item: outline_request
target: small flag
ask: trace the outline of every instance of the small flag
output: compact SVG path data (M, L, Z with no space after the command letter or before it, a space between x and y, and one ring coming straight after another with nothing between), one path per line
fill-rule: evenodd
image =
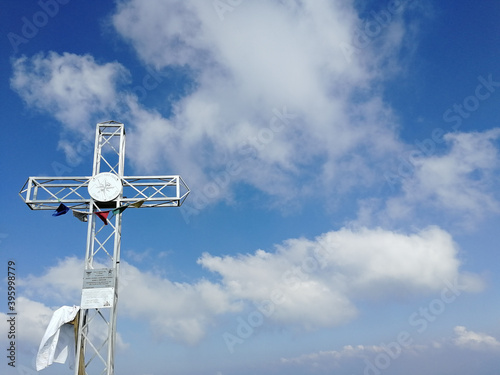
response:
M69 210L69 208L62 203L60 203L60 204L53 214L51 215L54 216L60 216L66 214Z
M80 211L75 210L71 210L73 211L73 215L78 219L83 222L87 222L88 220L88 213Z
M129 205L136 208L140 208L142 206L146 199L142 199L144 200L141 200L132 204Z
M112 210L111 213L112 211L113 216L119 214L121 214L124 210L128 208L128 205L124 205Z
M109 214L110 211L102 211L94 213L102 220L105 225L108 225L107 218Z

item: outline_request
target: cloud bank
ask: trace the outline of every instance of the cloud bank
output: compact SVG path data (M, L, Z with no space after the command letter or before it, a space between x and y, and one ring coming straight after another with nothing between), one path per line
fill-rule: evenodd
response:
M265 314L270 325L295 327L300 330L316 330L323 327L333 327L351 321L358 313L357 300L382 300L396 296L406 299L424 295L438 294L449 285L456 285L460 292L475 292L483 289L481 278L460 271L459 250L448 233L437 227L431 227L415 233L406 234L376 229L363 228L355 230L346 228L326 233L312 240L301 238L288 240L276 246L274 251L257 250L252 254L217 256L204 253L197 262L213 274L213 280L203 279L193 283L181 283L169 280L151 271L143 271L123 260L120 290L120 313L133 318L147 319L158 337L165 336L180 342L194 344L204 337L209 327L217 322L217 317L227 314L246 314L253 309ZM81 285L82 262L76 258L66 258L40 276L31 276L21 282L29 297L40 296L57 300L78 301Z
M238 171L230 175L230 185L245 183L275 198L287 200L325 190L345 192L354 187L368 188L383 177L376 171L386 168L393 155L404 147L398 140L396 119L378 87L384 78L393 74L382 62L398 50L410 35L401 23L402 6L383 29L384 37L375 38L376 54L370 45L348 60L341 45L352 43L361 21L355 9L340 2L261 1L244 3L222 21L211 3L171 0L149 2L121 1L111 19L117 33L131 46L145 66L161 75L165 70L185 67L189 73L188 92L173 103L151 108L123 86L131 74L118 62L99 63L90 56L51 53L15 59L11 85L30 106L54 115L66 129L89 131L93 126L92 122L119 115L118 121L130 122L128 154L135 167L145 171L157 171L165 165L188 176L195 194L214 202L230 196L227 185L219 183L216 193L205 187L231 166ZM298 177L309 179L310 183L298 185L294 183ZM151 90L148 95L160 95L161 90ZM204 206L201 199L192 205Z
M130 0L120 2L110 19L116 33L130 46L149 73L143 79L144 98L139 98L127 85L132 74L119 62L100 62L91 56L52 52L14 60L11 86L32 108L49 113L61 122L64 129L92 136L94 122L114 118L127 124L129 162L142 173L182 173L192 189L192 195L181 210L187 222L206 207L221 200L234 201L237 188L242 184L262 192L266 203L278 207L300 206L307 199L318 198L335 205L341 197L356 193L361 197L374 197L378 203L363 208L384 224L410 218L419 206L457 215L459 224L470 227L490 213L498 212L499 206L492 182L492 173L497 171L498 129L479 133L441 133L439 140L416 151L399 138L398 118L383 97L383 83L406 69L387 62L402 61L400 54L415 43L416 24L402 18L407 12L417 13L420 9L414 1L391 2L361 18L362 11L339 1L265 1L243 2L220 11L213 3L175 0L145 2ZM182 72L186 77L181 97L164 97L158 85L166 84L172 71ZM82 161L72 132L64 133L60 145L71 161ZM407 155L411 170L401 169L401 155Z

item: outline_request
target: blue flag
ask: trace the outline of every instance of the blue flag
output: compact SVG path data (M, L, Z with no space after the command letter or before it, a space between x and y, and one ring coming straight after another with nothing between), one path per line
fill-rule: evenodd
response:
M69 210L69 208L62 203L61 203L57 209L56 209L52 215L53 216L60 216L66 214Z

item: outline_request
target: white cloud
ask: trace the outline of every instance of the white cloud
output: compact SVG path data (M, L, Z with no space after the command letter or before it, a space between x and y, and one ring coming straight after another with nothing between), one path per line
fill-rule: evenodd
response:
M246 2L235 9L221 22L211 3L170 0L162 2L123 1L113 18L116 30L133 45L139 57L146 63L160 69L174 65L189 65L192 69L197 88L174 105L173 115L165 120L158 112L130 104L133 123L139 124L131 134L140 140L128 148L136 165L146 168L164 161L173 164L189 175L194 194L203 194L203 187L230 162L238 164L243 172L231 177L231 183L244 181L271 195L285 199L302 194L313 194L314 187L346 190L355 185L368 186L381 176L370 167L401 147L395 139L393 116L378 94L369 88L374 79L380 77L380 69L375 65L367 65L373 55L371 48L365 48L352 62L345 59L340 42L350 42L359 20L354 9L341 2L263 2ZM284 107L295 116L285 121L275 121L275 110L282 111ZM379 38L396 49L405 33L399 26L399 38ZM293 183L301 174L312 183L299 187ZM224 186L220 192L208 199L214 201L223 198Z
M149 272L143 272L131 265L122 262L122 267L124 278L121 283L120 294L120 311L125 314L142 320L146 319L150 323L152 331L156 337L168 336L176 341L192 344L196 343L205 335L207 326L212 320L215 315L231 311L236 308L227 295L219 285L202 280L194 284L172 282Z
M160 107L147 109L132 95L124 94L120 86L129 74L119 62L99 63L90 56L53 53L15 60L12 86L30 106L52 113L67 128L75 130L88 129L92 119L120 112L119 121L129 122L128 156L137 167L146 172L165 172L165 165L188 176L193 193L187 204L199 209L221 199L232 199L231 187L240 182L248 183L281 202L319 194L344 193L373 186L376 181L383 181L382 172L402 145L397 139L396 120L378 88L385 78L398 70L396 64L386 64L413 36L412 25L402 21L403 7L380 30L368 46L356 47L357 53L347 58L342 46L354 44L359 32L368 23L360 19L355 8L341 1L266 1L244 2L227 14L223 23L211 2L169 0L145 2L131 0L119 2L111 20L117 32L130 43L144 64L159 70L187 65L193 88L176 102L167 105L173 112ZM63 139L60 144L70 158L79 159L71 142ZM237 171L228 176L226 170L232 168ZM309 183L296 184L298 178Z
M415 178L405 183L404 188L407 195L418 201L432 199L441 207L450 210L478 215L484 210L498 212L499 206L493 195L493 188L491 176L491 172L498 169L498 149L494 143L500 135L500 129L496 128L482 133L449 133L444 136L444 140L450 145L450 151L444 155L433 155L423 159L417 168Z
M234 310L236 307L219 285L202 280L194 284L180 283L175 283L149 272L143 272L126 262L121 261L120 290L120 313L136 318L147 319L151 325L154 333L159 336L168 336L177 341L191 343L197 342L205 333L206 326L215 315ZM38 298L43 301L49 300L64 304L72 303L79 306L81 292L83 272L83 262L74 256L59 261L57 265L46 270L42 276L31 276L19 281L19 286L23 286L25 295ZM96 262L95 268L105 267Z
M399 170L386 173L390 185L394 187L396 183L401 183L401 193L387 199L385 203L377 199L367 199L361 202L358 214L358 224L366 225L376 221L386 227L390 227L396 222L408 222L415 223L415 220L427 220L430 211L434 221L439 217L444 217L463 228L473 228L476 224L490 215L500 212L500 203L497 191L498 179L497 174L500 167L498 141L500 134L500 128L494 128L483 132L453 133L444 133L443 142L445 148L441 149L430 139L420 145L419 149L407 153L405 159L399 159Z
M37 349L52 315L53 311L52 309L39 302L31 300L23 296L19 296L16 300L16 309L17 315L15 316L16 322L16 326L15 331L17 336L15 341L30 345L34 345ZM2 313L0 313L0 328L4 333L9 331L7 320L12 317Z
M446 232L436 227L431 227L416 233L408 235L379 229L374 230L363 228L354 231L347 229L329 233L320 240L320 244L331 250L325 257L331 263L334 269L340 270L348 278L346 282L352 288L375 293L379 287L386 293L394 290L394 286L388 286L397 280L400 288L411 290L437 290L441 288L444 280L452 280L458 276L459 261L456 257L457 249L450 235Z
M56 265L49 268L40 276L30 275L24 279L18 281L19 286L24 287L26 295L31 298L35 297L45 300L49 300L64 304L71 304L78 305L80 301L80 296L82 284L83 272L83 261L73 256L58 261Z
M66 127L82 131L81 126L87 129L93 114L109 113L117 104L117 85L129 74L122 65L116 62L100 64L90 55L77 55L69 53L59 54L51 51L48 55L40 54L36 55L31 58L23 57L19 58L12 63L14 72L11 82L12 88L31 106L43 111L51 113Z
M92 119L120 112L120 121L129 122L127 154L135 166L146 172L180 171L186 178L193 192L185 206L197 212L209 204L222 199L232 200L232 187L242 181L271 196L276 207L284 207L283 201L296 205L313 195L324 194L327 200L347 193L367 191L377 183L385 183L383 175L405 147L397 138L397 120L377 87L396 67L387 65L397 51L414 39L415 25L402 20L403 10L393 16L369 44L347 59L341 46L354 43L360 32L372 19L362 21L353 7L342 2L259 1L242 3L225 15L223 23L210 2L181 1L177 0L144 2L130 0L120 2L112 19L116 31L131 44L144 63L159 70L179 66L188 66L193 88L176 102L167 104L171 111L143 106L136 97L120 89L130 72L117 62L99 63L90 55L58 54L53 52L14 60L11 85L30 106L52 114L68 129L88 132ZM497 129L482 133L457 133L444 136L451 150L445 154L425 154L413 159L415 170L412 176L403 180L401 196L389 199L383 213L378 212L383 223L410 217L417 207L444 209L473 223L489 212L498 212L500 207L493 191L492 174L497 168L497 149L493 142L498 136ZM81 156L70 140L62 138L60 145L70 159L77 162ZM365 206L364 219L370 218Z
M271 320L280 323L296 325L311 329L343 323L353 318L356 314L356 309L346 296L334 286L322 279L309 274L301 268L303 260L306 267L320 268L318 260L304 248L290 248L279 250L275 253L269 253L259 250L254 255L215 257L205 253L198 262L206 268L221 275L223 284L232 298L250 301L268 314Z
M243 308L256 308L261 310L272 323L309 330L339 325L351 320L357 315L357 308L354 301L360 299L383 299L415 296L440 292L449 283L456 283L463 292L476 291L482 289L482 282L477 276L461 272L456 246L447 232L434 227L410 234L397 233L380 229L343 229L326 233L312 240L302 238L287 240L272 252L258 250L253 254L220 257L204 253L198 263L218 277L220 281L199 280L193 283L174 282L150 271L145 272L125 262L121 262L120 293L120 312L125 315L148 320L155 334L191 344L198 342L207 332L207 328L221 314L241 312ZM82 268L82 262L76 258L66 258L40 276L32 276L20 281L28 296L37 296L43 300L48 299L65 300L64 304L80 295Z
M478 333L471 331L467 330L465 326L458 326L454 328L454 332L456 336L453 340L454 344L459 347L474 350L478 350L493 349L500 350L500 342L495 338L491 336L484 333Z
M233 297L251 301L257 306L268 306L272 300L273 311L268 318L279 323L285 323L310 328L338 325L354 318L356 314L353 298L393 298L441 291L445 286L445 282L453 282L458 279L463 290L472 291L482 290L482 283L477 276L459 273L460 262L457 256L457 248L448 232L432 227L412 234L396 233L379 229L344 229L327 233L313 240L295 239L286 241L272 253L259 250L254 254L222 257L204 254L198 262L210 271L220 273L224 287Z
M119 103L118 86L127 79L128 73L121 64L114 62L101 64L89 55L77 55L69 53L60 54L53 52L45 54L40 53L30 58L23 56L13 61L13 75L11 79L11 86L28 105L42 112L51 114L62 124L64 129L69 129L78 133L78 137L92 138L92 132L96 119L108 118L115 109ZM74 150L75 146L62 139L60 146L66 153L69 159L75 162L80 162Z

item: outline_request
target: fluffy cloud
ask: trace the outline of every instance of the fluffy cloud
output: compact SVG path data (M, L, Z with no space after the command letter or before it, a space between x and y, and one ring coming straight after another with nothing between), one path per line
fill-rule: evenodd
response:
M460 262L457 256L457 248L448 232L432 227L413 234L396 233L379 229L362 228L357 230L343 229L327 233L313 240L293 239L285 242L272 253L258 250L255 254L223 257L204 254L198 262L211 271L221 275L223 285L233 297L247 300L264 310L271 310L269 318L279 323L287 323L312 328L337 325L355 317L356 309L353 302L353 298L386 298L403 295L407 296L441 291L447 283L457 282L464 291L481 290L482 282L476 277L459 273Z
M127 80L128 72L121 64L114 62L101 64L89 55L82 56L69 53L58 54L54 52L46 54L38 54L30 58L22 57L13 61L13 75L11 79L11 86L22 98L28 105L42 112L51 114L62 124L63 128L77 133L79 138L93 139L92 130L97 119L108 119L119 104L119 95L117 89L120 84ZM60 145L70 161L77 164L80 160L72 142L62 139Z
M207 325L212 322L215 315L235 310L238 306L231 302L230 297L219 285L202 280L194 284L182 283L176 283L149 272L142 272L138 269L126 263L122 263L123 276L121 280L120 295L120 310L125 314L137 318L149 320L155 336L160 337L166 336L176 341L192 344L196 343L205 335Z
M384 102L380 84L399 67L386 63L413 39L414 25L409 21L402 21L405 8L417 6L411 1L393 13L383 8L377 17L372 13L364 21L353 6L340 1L266 1L244 2L226 12L222 18L211 2L170 0L146 2L128 0L119 2L111 20L117 33L132 46L143 63L158 74L180 66L187 73L189 89L174 101L170 98L165 106L147 107L121 85L130 74L125 67L116 62L102 63L87 55L49 53L14 60L11 86L30 106L54 115L65 127L92 136L93 121L120 113L118 120L129 123L127 153L133 164L144 172L182 171L192 189L192 195L185 205L192 212L198 212L209 204L222 199L232 200L232 187L243 182L263 191L280 208L283 200L296 205L305 198L322 193L327 200L354 192L374 194L369 188L385 182L383 176L397 161L397 155L406 148L397 136L397 121L390 107ZM444 136L450 152L443 154L412 155L414 173L401 182L402 195L389 200L384 210L385 222L410 217L416 207L429 204L475 221L488 212L498 212L499 206L491 185L493 171L497 169L497 129L482 133L457 133ZM72 161L79 161L78 151L68 139L62 139L60 145ZM373 35L374 20L383 13L387 22ZM346 46L356 53L346 55Z
M136 318L147 319L154 328L154 333L159 336L167 336L177 341L189 343L195 343L203 336L207 325L215 315L235 310L238 306L230 301L230 295L224 292L219 285L203 280L192 285L185 283L175 283L149 272L143 272L122 260L121 265L120 290L120 311L124 314ZM38 298L43 301L54 301L61 304L72 303L79 306L83 272L83 261L75 257L68 257L46 271L43 275L37 276L31 275L25 279L19 281L19 286L23 286L25 295ZM45 309L33 308L32 313L38 316L45 311L51 309ZM104 268L101 264L95 263L95 268Z
M46 54L38 54L31 58L21 57L14 61L13 66L14 73L11 82L11 87L25 100L27 104L42 111L51 113L66 127L80 131L89 129L89 123L95 113L104 114L109 113L117 103L117 86L127 75L126 70L117 62L100 64L90 55L81 56L69 53L58 54L54 52Z
M193 283L179 283L168 280L150 271L145 272L125 262L121 263L120 310L125 315L148 320L157 335L192 344L198 341L206 334L207 326L215 322L217 316L253 308L261 311L274 323L308 330L334 326L351 320L358 314L354 300L365 299L395 298L404 293L405 298L442 291L451 282L463 291L478 291L483 285L478 277L461 273L456 246L448 233L438 228L433 227L411 234L396 233L379 229L343 229L326 233L312 240L302 238L289 240L277 246L274 252L258 250L253 254L220 257L204 254L197 263L213 273L220 281L199 280ZM66 299L65 303L78 295L81 287L82 262L76 258L66 258L40 276L30 276L20 283L30 297L36 295L44 299Z
M297 202L296 197L307 197L322 191L331 196L371 187L377 182L383 182L383 174L405 147L398 139L396 119L377 87L399 67L386 63L413 39L414 25L409 21L403 22L404 9L415 4L401 2L398 11L380 10L387 22L373 34L376 17L373 13L361 20L357 9L340 1L254 1L232 6L222 17L212 2L181 1L177 0L143 2L136 0L120 1L111 20L116 32L131 45L144 64L158 73L177 67L184 67L191 88L181 98L162 107L148 108L120 85L130 76L125 67L116 62L100 63L91 56L52 53L14 60L11 85L30 106L53 114L66 128L87 131L95 118L110 117L120 109L120 121L128 122L129 143L127 147L130 160L143 171L165 173L165 165L186 175L193 192L187 204L196 210L221 199L231 199L231 187L240 182L249 184L281 201ZM469 160L473 148L461 147L476 140L478 136L448 135L447 139L456 151L447 157L433 156L422 159L413 178L402 185L406 198L389 201L388 210L393 217L400 215L407 202L431 197L447 208L476 211L481 203L493 208L498 205L484 189L485 180L469 181L465 189L458 188L464 177L472 174L474 169L484 167L481 160ZM71 159L78 159L71 142L62 139L61 146ZM479 149L483 156L491 158L492 149ZM298 178L308 184L296 184Z
M231 175L231 183L246 182L271 195L285 199L313 192L313 187L327 187L344 191L355 185L368 186L380 177L371 167L399 148L394 131L395 121L391 112L376 91L369 89L371 83L383 75L371 48L364 49L349 62L340 45L351 42L361 21L354 9L340 2L263 2L244 2L221 21L211 2L195 2L171 0L149 2L121 1L113 20L116 30L131 44L143 62L160 70L171 66L186 65L192 69L196 88L174 105L172 114L167 120L157 111L130 104L133 123L140 124L131 133L137 140L128 149L137 165L146 168L165 161L189 173L194 193L214 201L224 196L224 186L220 186L217 195L202 190L231 163L240 166L239 172ZM406 33L395 16L378 42L397 48ZM311 185L298 187L293 182L300 176L309 178Z
M52 315L53 310L40 302L34 301L22 296L19 296L16 301L17 336L18 342L22 342L24 344L38 346ZM0 316L1 320L0 327L4 333L9 331L7 320L10 317L2 313Z
M349 299L333 285L309 274L302 268L312 267L315 271L319 270L320 266L316 258L311 257L305 249L284 249L273 254L259 250L255 254L236 257L215 257L205 254L198 262L211 271L219 273L223 278L223 284L233 298L249 301L265 312L273 320L278 322L302 326L306 328L314 328L339 324L351 319L356 314L356 310Z
M459 347L474 350L483 350L487 349L500 350L500 342L495 338L491 336L484 333L478 333L471 331L467 330L465 326L458 326L454 328L454 330L456 336L453 340L454 344Z
M45 271L43 275L38 276L32 275L18 281L19 286L24 287L26 295L31 298L35 297L61 304L71 304L78 305L80 301L80 293L82 285L83 269L83 261L75 257L67 257Z
M424 200L430 198L434 198L440 206L450 209L477 214L486 207L490 210L497 211L499 206L490 194L494 187L488 184L491 180L490 176L492 171L498 169L498 149L494 143L500 135L500 129L496 128L482 133L447 133L443 139L450 145L450 152L444 155L431 156L423 160L418 167L414 181L408 181L405 185L405 190L417 200Z
M496 174L500 166L498 159L498 139L500 135L500 129L495 128L484 132L458 133L449 133L444 135L443 139L447 146L447 151L438 153L434 148L428 147L426 154L420 152L412 154L411 161L414 167L414 173L402 179L403 196L393 198L388 200L385 213L391 218L408 218L422 205L457 215L461 224L468 226L483 218L490 213L499 213L500 207L496 190Z

